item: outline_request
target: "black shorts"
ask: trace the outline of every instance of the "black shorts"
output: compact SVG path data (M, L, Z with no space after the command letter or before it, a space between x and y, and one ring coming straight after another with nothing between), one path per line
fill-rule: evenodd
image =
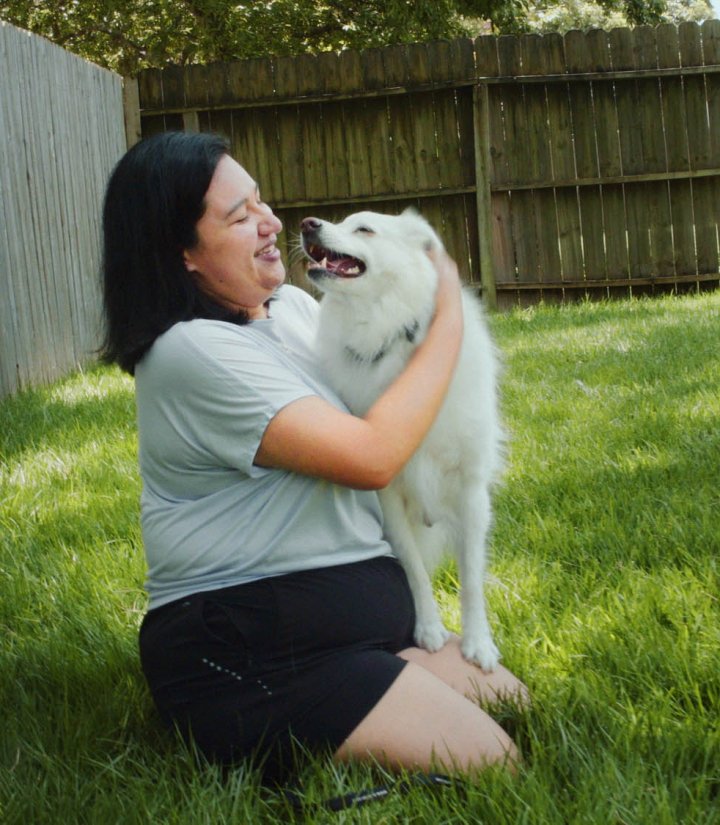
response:
M395 653L413 645L414 607L404 570L394 558L382 557L373 560L274 577L239 586L196 594L153 610L145 616L140 633L141 663L155 702L165 722L177 728L208 760L228 765L250 755L259 755L267 775L275 775L289 767L297 742L312 752L336 750L381 698L406 664Z

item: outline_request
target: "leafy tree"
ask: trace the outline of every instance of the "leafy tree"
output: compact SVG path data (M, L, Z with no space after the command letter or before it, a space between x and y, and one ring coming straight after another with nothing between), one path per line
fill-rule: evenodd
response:
M525 17L520 23L521 29L544 33L553 31L561 33L573 29L601 28L605 29L642 24L653 25L662 22L673 22L677 23L688 20L699 21L713 17L712 9L709 0L667 0L658 5L657 1L645 4L635 0L624 2L617 0L603 0L597 3L586 0L565 0L561 4L550 0L538 0L529 8Z
M95 62L126 74L143 67L177 63L223 61L228 59L276 54L286 55L344 48L363 48L399 42L409 42L455 36L462 32L455 0L291 0L271 0L267 2L228 0L54 0L0 0L0 18L46 37L54 42ZM497 2L514 3L520 0L483 0L471 4L482 17L487 16Z
M512 32L534 30L560 30L574 26L654 23L669 19L697 19L697 15L712 16L708 0L568 0L559 4L556 0L391 0L203 0L0 0L0 18L39 34L79 55L126 75L145 67L177 63L209 62L270 55L286 55L349 48L359 49L397 43L439 39L483 31Z

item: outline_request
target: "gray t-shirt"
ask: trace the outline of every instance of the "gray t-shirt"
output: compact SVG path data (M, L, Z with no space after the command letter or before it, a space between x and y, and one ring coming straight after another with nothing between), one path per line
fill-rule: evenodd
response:
M157 339L135 370L140 468L143 484L141 504L143 537L148 567L147 585L151 609L196 592L234 585L289 572L345 564L392 553L383 536L381 508L376 493L350 489L316 478L256 466L252 463L267 424L278 411L298 398L316 394L345 410L344 405L324 383L316 368L313 348L318 305L306 292L285 284L270 305L269 318L242 326L201 319L178 323Z

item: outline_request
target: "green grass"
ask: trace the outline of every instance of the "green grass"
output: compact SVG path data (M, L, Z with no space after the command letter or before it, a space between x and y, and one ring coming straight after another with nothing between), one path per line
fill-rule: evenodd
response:
M461 792L415 790L342 815L310 811L297 821L391 823L578 823L659 825L720 823L720 357L720 292L700 296L529 309L491 319L504 358L503 405L511 436L506 480L497 497L489 602L505 662L529 684L535 702L529 713L507 717L526 759L516 780L492 770ZM113 369L99 368L0 402L0 821L7 823L203 823L286 822L290 815L285 803L260 789L254 771L241 768L226 779L215 769L197 767L191 756L158 725L137 661L136 636L144 605L132 381ZM308 802L377 784L379 776L368 768L340 769L316 759L304 779ZM451 567L437 577L446 620L457 629L457 581Z

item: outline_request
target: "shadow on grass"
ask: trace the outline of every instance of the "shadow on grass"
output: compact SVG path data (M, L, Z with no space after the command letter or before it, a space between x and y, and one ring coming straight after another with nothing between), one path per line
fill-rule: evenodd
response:
M83 386L74 387L83 382L84 374L76 375L49 387L28 390L0 401L0 460L8 462L30 448L37 449L47 445L56 446L61 445L69 449L79 446L97 437L108 438L114 433L118 435L135 431L135 412L133 387L121 378L121 374L110 368L99 366L85 373L97 386L92 397L83 394Z

